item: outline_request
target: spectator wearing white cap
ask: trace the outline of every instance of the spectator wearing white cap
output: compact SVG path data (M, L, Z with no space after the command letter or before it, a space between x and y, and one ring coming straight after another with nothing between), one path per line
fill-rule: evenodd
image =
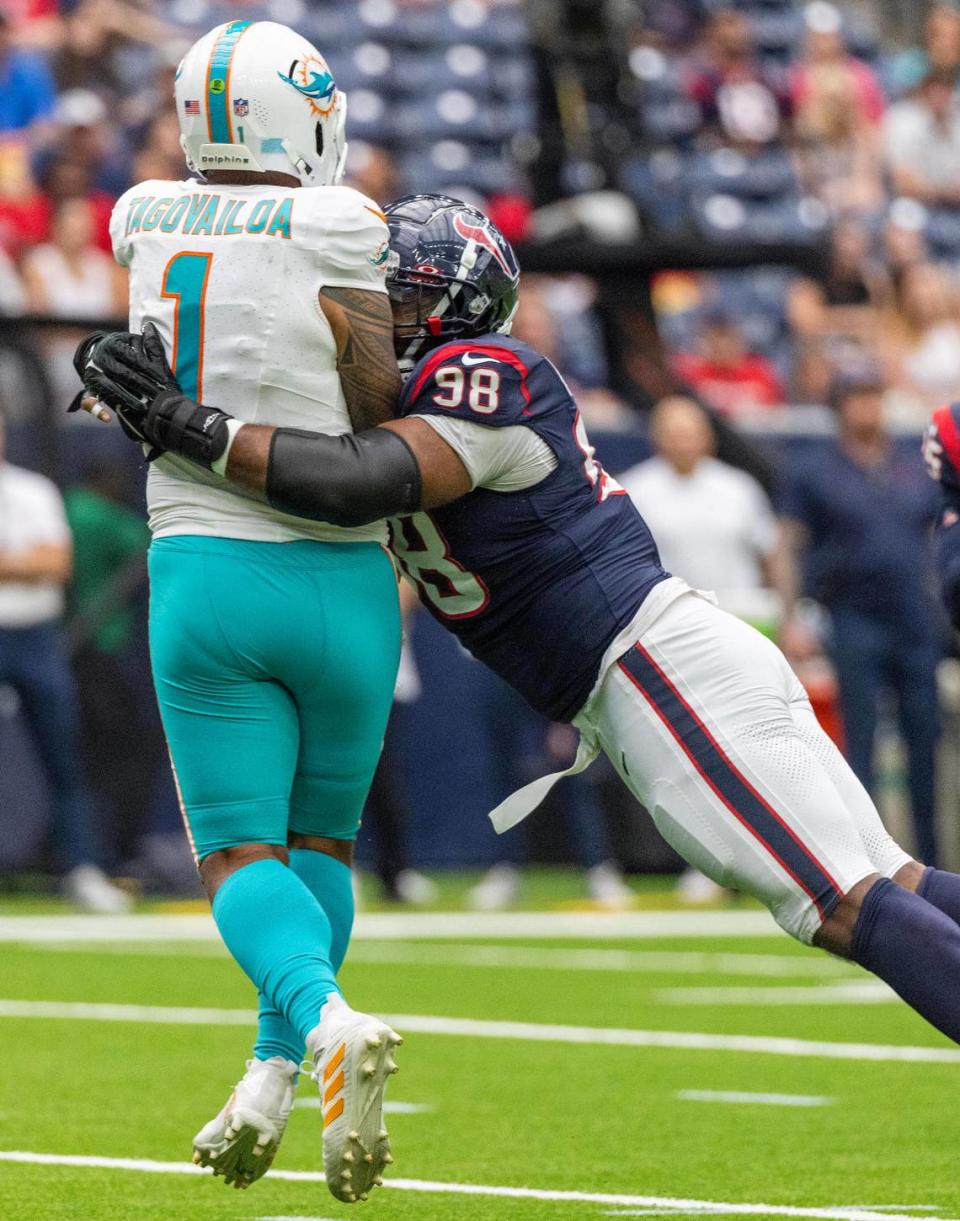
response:
M66 868L64 887L66 895L84 909L101 912L120 912L129 909L129 898L109 881L101 869L90 801L79 763L77 706L73 681L59 627L72 560L72 544L60 494L50 480L4 461L3 429L0 423L0 683L13 687L50 785L52 838Z

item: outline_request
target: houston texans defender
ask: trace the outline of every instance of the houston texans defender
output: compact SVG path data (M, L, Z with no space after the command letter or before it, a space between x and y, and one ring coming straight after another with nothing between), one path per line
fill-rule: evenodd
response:
M357 436L334 437L244 425L181 394L151 333L93 340L77 357L91 396L115 408L130 431L207 467L227 453L226 478L289 513L350 525L390 515L393 546L429 610L548 716L572 721L582 734L577 769L602 749L674 848L709 877L760 898L792 936L855 960L882 978L941 1031L960 1041L960 876L921 867L890 838L866 792L818 724L802 688L774 644L662 570L647 526L594 458L571 395L550 362L529 347L506 337L517 296L518 275L509 245L483 216L448 198L421 196L388 207L392 255L388 278L400 365L409 371L397 420ZM508 799L492 816L502 830L529 812L556 777L547 777Z

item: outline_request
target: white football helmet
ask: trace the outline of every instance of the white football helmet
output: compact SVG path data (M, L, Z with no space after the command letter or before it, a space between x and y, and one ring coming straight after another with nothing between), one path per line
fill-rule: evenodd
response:
M308 40L278 22L236 20L215 28L190 47L176 72L175 95L182 145L189 168L202 175L210 170L278 171L296 176L304 186L335 185L342 177L347 149L345 136L346 96L337 89L324 57Z

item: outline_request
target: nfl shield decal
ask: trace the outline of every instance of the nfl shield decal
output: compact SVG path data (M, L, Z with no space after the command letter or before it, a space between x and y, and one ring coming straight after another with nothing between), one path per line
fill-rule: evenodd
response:
M237 117L242 118L246 116L249 112L249 101L245 98L236 98L233 102L233 112Z

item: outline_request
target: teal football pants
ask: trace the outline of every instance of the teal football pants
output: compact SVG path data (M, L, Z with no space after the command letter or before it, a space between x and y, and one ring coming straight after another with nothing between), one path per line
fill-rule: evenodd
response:
M246 843L286 844L289 832L353 840L381 748L391 704L400 647L400 629L396 581L389 555L376 543L260 542L180 535L154 541L150 551L150 639L155 686L193 849L198 861L218 850Z

